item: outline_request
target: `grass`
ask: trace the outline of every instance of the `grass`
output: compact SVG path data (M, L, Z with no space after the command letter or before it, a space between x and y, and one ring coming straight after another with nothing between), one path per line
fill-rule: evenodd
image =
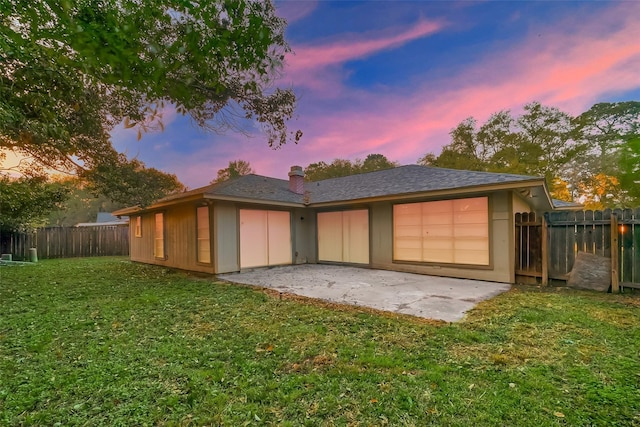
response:
M0 425L142 425L187 426L193 425L426 426L430 425L467 426L640 425L640 299L637 294L617 295L522 286L479 305L461 323L447 324L294 298L280 298L277 294L212 281L157 267L134 264L122 258L48 260L31 265L0 268Z

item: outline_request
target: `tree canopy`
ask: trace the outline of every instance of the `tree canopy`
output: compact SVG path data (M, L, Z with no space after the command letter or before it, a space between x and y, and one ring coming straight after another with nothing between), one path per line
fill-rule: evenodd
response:
M329 164L323 161L310 164L304 169L305 176L305 180L310 181L317 181L325 179L340 177L386 169L397 167L399 163L390 161L383 154L369 154L364 160L358 159L352 162L347 159L335 159Z
M219 169L217 173L217 178L211 181L211 184L223 182L227 180L250 174L255 173L249 162L239 159L238 160L230 161L227 168Z
M46 177L41 175L33 176L25 176L14 178L4 175L0 175L0 231L21 231L45 225L47 221L47 217L51 211L61 207L69 192L68 188L57 183L50 182Z
M285 20L276 16L273 4L269 1L234 0L230 1L185 2L178 0L104 0L20 1L0 0L0 122L0 148L34 159L40 165L59 170L81 172L87 177L100 182L95 185L107 190L114 177L122 181L136 172L143 173L144 167L138 160L131 163L115 151L109 138L109 132L118 124L137 128L139 137L149 129L162 128L162 111L164 107L174 108L202 128L221 131L232 128L241 129L245 120L259 123L271 147L300 139L301 132L289 133L286 123L292 116L296 98L291 90L272 87L289 47L284 38ZM123 176L117 177L107 170L122 170ZM137 179L124 186L137 185ZM117 190L116 195L128 192Z
M582 202L589 208L612 207L640 203L640 195L634 187L633 169L635 142L640 136L640 102L629 101L616 103L600 103L593 106L587 111L575 117L554 107L544 106L537 102L525 105L523 114L515 117L508 111L502 111L492 114L487 121L478 127L477 121L472 117L464 120L450 132L451 142L443 148L440 154L428 153L417 161L422 164L450 168L544 176L553 196L562 200Z

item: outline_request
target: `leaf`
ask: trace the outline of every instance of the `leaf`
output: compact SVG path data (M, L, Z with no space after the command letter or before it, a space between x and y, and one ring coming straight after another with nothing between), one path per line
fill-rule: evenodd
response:
M470 390L471 390L475 387L475 383L474 385L473 383L469 385L468 388Z
M565 415L561 412L555 411L554 414L556 417L561 418L565 418Z
M373 403L378 403L378 399L374 398L372 398L371 400L370 398L370 403L375 404Z
M136 122L130 120L129 117L125 117L123 125L125 129L128 129L134 127L136 124Z

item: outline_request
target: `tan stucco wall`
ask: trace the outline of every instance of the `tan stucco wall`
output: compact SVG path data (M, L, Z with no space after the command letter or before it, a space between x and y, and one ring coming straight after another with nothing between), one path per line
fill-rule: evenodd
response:
M389 203L377 203L371 205L371 233L370 238L371 268L411 272L433 275L474 279L509 283L513 283L515 279L513 271L514 255L513 224L513 216L510 192L505 191L489 194L490 235L491 265L487 267L432 265L398 262L393 262L393 205Z

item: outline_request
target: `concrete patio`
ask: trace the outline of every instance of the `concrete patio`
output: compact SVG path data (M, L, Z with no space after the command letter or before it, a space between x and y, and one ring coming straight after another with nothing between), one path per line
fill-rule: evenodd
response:
M510 289L509 284L462 279L440 277L345 266L308 264L258 269L235 273L217 275L220 279L231 282L269 288L285 293L289 293L344 304L348 304L449 322L458 321L479 302L493 297Z

